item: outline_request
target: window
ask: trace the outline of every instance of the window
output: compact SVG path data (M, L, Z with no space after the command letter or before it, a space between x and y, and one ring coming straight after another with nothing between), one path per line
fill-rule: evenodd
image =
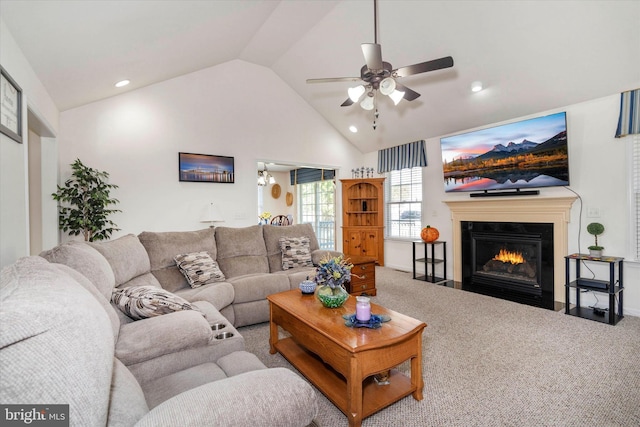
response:
M385 187L386 225L386 237L393 238L413 238L420 235L422 211L422 167L416 167L393 171L386 173Z
M631 254L635 260L640 260L640 135L638 134L632 136L630 151L631 151L631 160L630 171L631 175L630 198L630 207L631 213L630 218L632 218L631 229Z
M298 213L299 223L311 223L317 236L320 249L335 250L335 188L333 180L324 180L297 185Z

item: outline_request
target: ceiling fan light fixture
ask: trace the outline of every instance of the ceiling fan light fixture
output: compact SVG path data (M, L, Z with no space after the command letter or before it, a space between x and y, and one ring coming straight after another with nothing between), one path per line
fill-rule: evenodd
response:
M361 97L365 92L365 87L362 85L357 85L359 86L352 87L348 89L348 95L350 99L354 102L358 102Z
M379 89L382 94L387 96L391 95L394 91L396 87L396 83L394 79L390 77L387 77L380 82Z
M393 100L394 104L394 105L398 105L399 103L403 98L406 92L402 91L395 90L388 96Z
M360 103L360 106L365 110L372 110L374 107L374 99L371 93Z

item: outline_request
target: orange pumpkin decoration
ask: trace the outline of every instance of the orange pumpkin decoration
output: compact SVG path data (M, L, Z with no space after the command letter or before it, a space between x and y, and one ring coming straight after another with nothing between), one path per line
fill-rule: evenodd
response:
M435 228L428 225L426 227L421 230L421 237L425 242L429 243L433 242L437 240L439 236L439 231Z

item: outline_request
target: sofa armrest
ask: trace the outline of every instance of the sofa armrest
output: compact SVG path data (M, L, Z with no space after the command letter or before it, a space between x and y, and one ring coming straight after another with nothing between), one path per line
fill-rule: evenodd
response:
M326 256L333 257L344 256L343 252L329 250L325 249L318 249L313 251L312 251L311 255L312 259L312 262L314 266L318 266L321 259L328 257Z
M199 346L205 346L211 341L212 333L209 324L200 311L190 310L184 310L121 325L118 340L115 347L115 356L126 365L130 365L148 360L167 354L172 353Z
M317 398L315 390L305 381L287 368L272 368L249 372L203 385L177 395L154 408L135 425L140 427L166 425L194 426L213 425L221 427L239 426L296 427L310 425L317 414Z

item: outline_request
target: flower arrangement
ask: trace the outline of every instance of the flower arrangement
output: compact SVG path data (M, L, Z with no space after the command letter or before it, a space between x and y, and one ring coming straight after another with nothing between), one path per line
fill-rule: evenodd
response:
M343 256L333 257L327 255L326 257L321 259L317 268L315 280L319 286L326 285L333 289L337 287L343 287L345 282L351 280L351 269L353 268L353 264L343 258Z
M264 223L266 224L271 217L272 216L270 212L266 211L264 212L262 212L258 217L260 221L260 223Z

